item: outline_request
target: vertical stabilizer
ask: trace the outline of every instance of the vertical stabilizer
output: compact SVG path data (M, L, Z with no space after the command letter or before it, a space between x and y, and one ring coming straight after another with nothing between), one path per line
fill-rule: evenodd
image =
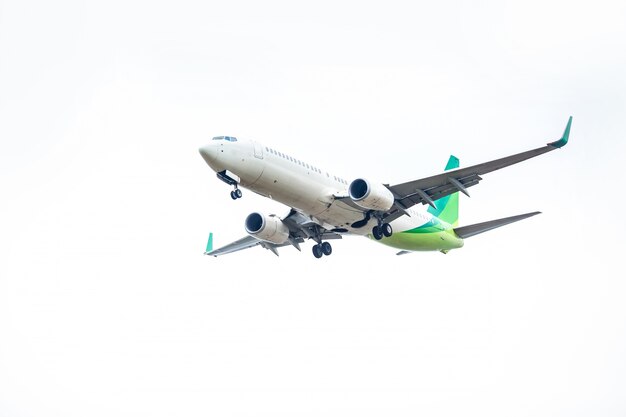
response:
M458 224L459 198L459 192L443 197L435 201L436 208L430 207L428 208L428 212L434 216L438 217L439 219L448 223L456 227ZM451 154L444 171L446 171L459 168L460 164L458 158L452 155Z

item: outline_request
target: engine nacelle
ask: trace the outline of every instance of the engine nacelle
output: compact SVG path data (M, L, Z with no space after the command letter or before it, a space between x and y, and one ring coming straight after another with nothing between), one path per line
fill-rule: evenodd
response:
M383 185L377 183L373 184L364 179L359 178L353 181L352 182L349 187L349 194L351 199L358 205L366 209L378 211L387 211L394 205L394 197L390 190Z
M245 228L248 234L258 239L277 244L285 243L289 237L289 228L283 223L281 219L273 215L266 216L260 213L254 212L247 216L245 223Z

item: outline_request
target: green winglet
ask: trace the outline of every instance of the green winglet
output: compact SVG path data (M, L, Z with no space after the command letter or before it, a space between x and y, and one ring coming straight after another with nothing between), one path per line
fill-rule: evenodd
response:
M560 148L566 145L568 141L572 120L572 116L570 116L566 127L562 137L558 140L554 142L547 144L549 145L558 148Z
M209 235L209 236L205 252L205 255L213 250L213 234L212 231Z

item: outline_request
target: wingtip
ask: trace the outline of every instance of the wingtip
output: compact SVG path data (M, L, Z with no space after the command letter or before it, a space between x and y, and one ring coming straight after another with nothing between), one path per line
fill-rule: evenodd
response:
M206 255L213 250L213 233L211 232L210 231L209 236L204 254Z
M547 144L556 148L560 148L564 146L568 143L571 126L573 118L574 117L570 116L564 132L562 137L558 140L554 142Z

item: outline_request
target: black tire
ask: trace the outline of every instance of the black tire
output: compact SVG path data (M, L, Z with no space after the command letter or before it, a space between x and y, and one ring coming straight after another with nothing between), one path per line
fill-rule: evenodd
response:
M382 232L385 237L389 237L392 236L393 232L393 230L390 224L389 223L385 223L380 227L382 228Z
M230 195L233 200L236 200L238 198L235 192L236 191L231 191Z
M323 242L321 245L321 249L324 255L328 256L332 254L332 247L330 243L328 242Z
M242 196L242 191L240 189L236 189L234 192L237 198L241 198Z
M320 245L317 244L312 247L312 251L314 256L319 259L320 258L323 256L322 248L321 245Z
M381 240L383 236L383 234L381 228L377 226L374 226L372 230L372 234L375 239L377 240Z

